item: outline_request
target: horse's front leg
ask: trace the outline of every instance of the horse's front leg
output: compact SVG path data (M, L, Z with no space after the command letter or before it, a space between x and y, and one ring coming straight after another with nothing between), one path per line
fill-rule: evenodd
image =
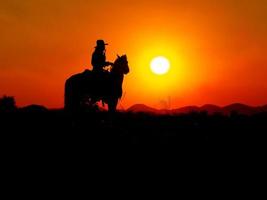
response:
M113 99L113 98L109 100L108 103L108 109L110 113L115 113L116 112L117 102L118 104L118 99L116 98Z

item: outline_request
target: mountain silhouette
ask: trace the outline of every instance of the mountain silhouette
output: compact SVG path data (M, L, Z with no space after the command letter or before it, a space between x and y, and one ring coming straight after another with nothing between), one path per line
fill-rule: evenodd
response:
M257 107L252 107L244 104L238 103L233 103L235 104L231 104L227 106L223 107L223 113L226 114L231 114L232 112L236 112L241 114L250 115L254 114L258 112L259 112Z
M255 107L244 104L239 103L235 103L222 107L211 104L206 104L202 106L186 106L179 108L167 110L165 109L156 109L148 106L144 104L136 104L127 109L127 112L140 113L140 112L144 113L157 114L171 114L173 115L186 114L194 112L208 112L206 113L211 114L220 113L225 115L229 115L232 113L237 113L247 115L251 115L262 112L267 112L267 105Z
M183 114L193 112L197 112L199 111L199 107L195 106L187 106L179 108L176 109L172 109L171 112L173 114Z
M265 106L262 106L258 109L260 109L260 112L267 112L267 105L263 105Z
M200 111L204 111L208 112L208 114L220 113L221 111L221 107L211 104L207 104L203 105L201 108L200 106Z
M22 111L25 112L47 112L48 110L47 108L41 105L33 104L32 105L28 105L19 109Z
M148 113L159 114L160 112L160 110L147 106L144 104L134 104L134 105L128 108L127 111L127 112L138 113Z

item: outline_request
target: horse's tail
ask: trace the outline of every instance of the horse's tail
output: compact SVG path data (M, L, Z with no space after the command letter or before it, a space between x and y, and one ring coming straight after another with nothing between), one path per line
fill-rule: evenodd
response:
M79 103L78 94L76 90L76 83L77 85L76 79L70 78L65 82L64 100L64 109L67 110L75 110Z
M91 76L90 71L85 71L85 72L78 74L76 74L67 79L65 83L64 94L64 108L67 110L77 110L80 106L83 96L87 94L90 89L90 78Z

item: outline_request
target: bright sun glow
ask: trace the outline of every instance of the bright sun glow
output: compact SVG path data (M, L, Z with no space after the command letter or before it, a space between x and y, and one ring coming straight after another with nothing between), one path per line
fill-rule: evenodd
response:
M156 57L151 61L150 66L151 69L153 73L160 75L166 74L169 70L170 66L169 60L162 56L158 56L160 57Z

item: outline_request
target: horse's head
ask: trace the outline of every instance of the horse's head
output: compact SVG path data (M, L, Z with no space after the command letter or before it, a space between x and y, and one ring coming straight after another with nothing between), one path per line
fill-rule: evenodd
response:
M119 56L118 54L116 61L115 59L114 65L111 71L116 73L125 74L129 73L129 68L127 58L127 56L125 55Z

